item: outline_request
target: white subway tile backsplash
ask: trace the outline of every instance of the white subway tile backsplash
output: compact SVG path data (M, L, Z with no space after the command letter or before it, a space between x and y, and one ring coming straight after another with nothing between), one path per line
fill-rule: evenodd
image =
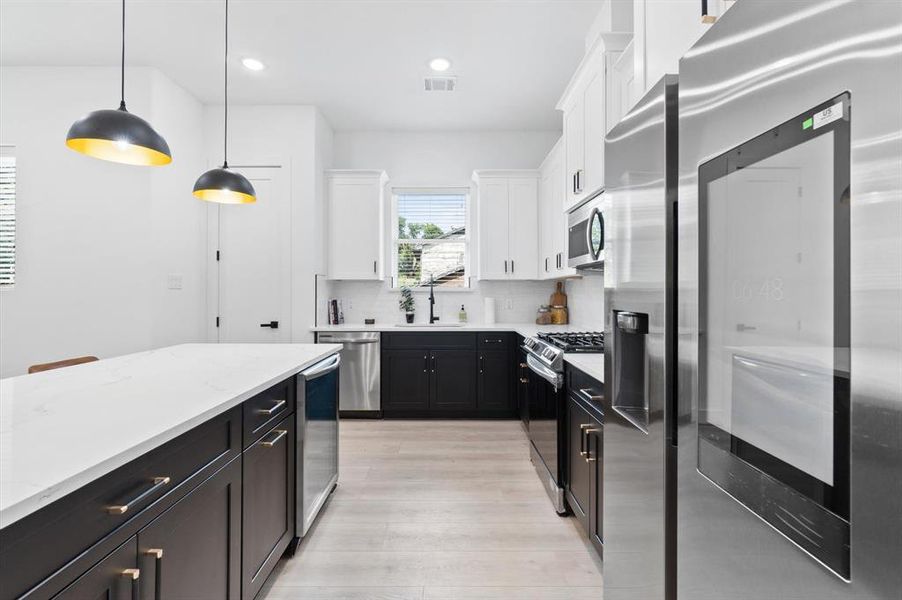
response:
M496 323L515 323L534 322L538 305L547 304L556 285L553 281L482 281L466 292L436 289L435 315L443 322L457 322L461 305L465 306L470 323L485 323L484 298L495 298ZM326 324L328 298L337 298L343 301L345 320L347 324L363 323L365 318L375 318L378 324L403 323L404 315L398 308L399 291L390 288L387 282L328 281L320 277L318 281L317 315L319 324ZM586 329L603 330L603 276L590 275L580 279L567 280L565 284L572 323ZM416 323L427 322L429 313L428 294L428 290L415 292Z

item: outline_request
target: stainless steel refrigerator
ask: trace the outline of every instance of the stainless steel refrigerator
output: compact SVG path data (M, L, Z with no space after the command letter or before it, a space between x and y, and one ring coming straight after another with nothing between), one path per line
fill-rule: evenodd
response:
M902 598L902 3L877 0L776 2L743 0L730 9L679 62L678 322L676 423L677 431L675 586L680 600L771 598L801 600Z
M676 199L677 103L677 77L669 75L658 81L606 137L605 144L605 192L602 207L605 225L605 375L603 459L604 600L649 600L665 598L665 560L667 544L673 544L673 535L667 534L666 493L674 494L665 477L668 453L667 392L675 389L672 384L673 351L668 358L668 347L673 347L674 308L671 278L676 255L668 250Z
M776 2L743 0L730 9L680 61L679 76L659 81L606 137L604 217L606 225L605 295L606 371L603 532L605 600L902 599L902 3L881 0Z

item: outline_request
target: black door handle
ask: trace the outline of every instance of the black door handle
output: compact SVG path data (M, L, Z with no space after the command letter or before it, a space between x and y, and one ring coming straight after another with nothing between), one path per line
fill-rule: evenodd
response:
M271 321L268 323L261 323L260 326L262 328L267 328L278 329L279 327L279 322L277 321Z

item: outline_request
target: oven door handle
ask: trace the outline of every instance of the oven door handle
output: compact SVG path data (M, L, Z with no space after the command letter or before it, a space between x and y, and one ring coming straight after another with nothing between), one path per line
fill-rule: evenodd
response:
M556 392L561 387L562 379L560 374L545 366L536 359L530 355L527 355L527 364L531 371L535 373L553 385Z

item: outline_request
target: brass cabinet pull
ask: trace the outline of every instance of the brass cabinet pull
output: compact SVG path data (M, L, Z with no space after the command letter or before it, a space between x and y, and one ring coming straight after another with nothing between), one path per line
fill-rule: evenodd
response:
M287 430L275 430L276 435L273 439L266 441L261 442L261 445L265 447L272 447L279 441L287 435Z
M286 405L286 400L278 400L271 408L267 409L259 409L256 411L260 414L263 414L269 416L279 411L282 407Z
M132 600L139 600L139 586L140 570L136 568L130 568L122 571L121 576L131 579L131 596Z
M161 592L162 584L162 565L163 549L156 548L152 549L145 550L145 555L155 557L155 569L154 580L155 584L154 591L154 596L155 600L161 600L162 596Z
M579 454L584 458L588 457L588 452L586 449L587 445L586 430L592 426L591 422L590 424L580 424L580 449Z
M120 505L112 505L106 507L106 513L114 515L121 515L129 511L131 505L135 504L143 500L148 496L164 486L170 483L171 479L167 476L161 477L154 477L150 487L130 501Z
M588 436L593 434L600 433L602 430L598 428L587 428L583 430L586 437L587 443L588 441ZM584 456L587 463L595 462L597 461L597 457L592 456L588 451ZM588 450L588 443L587 447Z

